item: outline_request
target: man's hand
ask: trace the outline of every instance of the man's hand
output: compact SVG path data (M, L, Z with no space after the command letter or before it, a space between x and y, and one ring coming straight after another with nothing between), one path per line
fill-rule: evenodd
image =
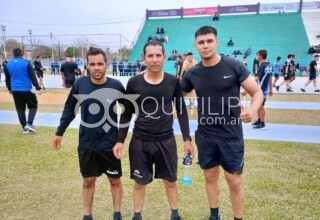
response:
M274 95L273 94L273 91L271 89L268 94L270 96Z
M42 89L39 90L37 90L37 94L40 95L41 95L42 91L41 93Z
M122 155L123 143L116 143L114 147L113 148L113 152L114 156L118 159L122 159Z
M59 150L61 147L62 136L55 136L55 138L53 140L53 147L57 150Z
M240 118L242 122L249 123L251 122L253 118L255 113L254 113L250 107L248 108L244 106L240 105L240 107L242 110L241 115L240 113Z
M184 154L186 155L190 155L193 160L194 158L194 149L191 142L189 141L185 141L184 144Z

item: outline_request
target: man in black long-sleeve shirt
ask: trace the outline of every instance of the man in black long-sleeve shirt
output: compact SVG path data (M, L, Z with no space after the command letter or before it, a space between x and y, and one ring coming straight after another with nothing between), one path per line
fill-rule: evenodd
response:
M41 62L41 56L37 56L35 61L34 63L35 71L39 80L39 86L43 88L45 90L44 84L43 81L43 68Z
M120 178L122 176L121 161L114 157L112 149L116 142L118 136L117 119L116 112L113 111L117 100L123 97L125 91L121 83L117 80L105 76L105 72L108 66L106 55L103 50L96 48L90 48L87 55L87 67L90 72L90 76L82 77L77 80L73 86L67 100L53 144L56 149L60 149L62 137L66 129L74 118L81 105L81 123L79 131L79 143L78 150L80 169L83 179L83 202L84 220L92 220L92 209L96 178L104 173L107 175L110 183L113 201L114 211L114 220L122 220L120 211L121 207L122 191L122 186Z
M153 180L153 164L155 164L155 178L163 179L167 195L172 212L171 219L177 220L181 219L178 213L178 190L176 185L177 175L177 148L172 127L173 123L173 109L172 102L175 101L175 105L184 142L185 154L189 154L193 156L193 149L189 132L188 117L180 85L177 78L161 71L166 58L162 43L155 41L148 41L144 47L144 52L143 59L147 67L147 73L133 77L128 81L126 92L127 94L140 94L136 102L139 112L135 112L137 118L135 124L133 131L133 136L130 143L129 151L131 178L135 180L134 193L133 197L134 215L132 219L137 220L141 219L141 214L146 186ZM119 135L117 143L113 150L116 157L121 158L121 154L123 146L128 130L128 128L119 129ZM125 111L121 118L121 124L127 123L131 118L134 111L134 106L125 101Z

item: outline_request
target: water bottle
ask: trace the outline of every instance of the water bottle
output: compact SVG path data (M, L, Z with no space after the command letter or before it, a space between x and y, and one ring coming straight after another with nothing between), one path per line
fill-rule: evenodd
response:
M191 173L192 157L191 159L190 155L186 155L183 159L183 171L182 184L185 185L190 185L192 181Z

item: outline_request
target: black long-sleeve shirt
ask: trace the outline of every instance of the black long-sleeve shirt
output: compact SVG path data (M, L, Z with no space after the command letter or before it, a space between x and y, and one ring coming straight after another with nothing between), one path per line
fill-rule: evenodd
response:
M35 71L39 72L43 72L42 67L42 66L41 62L36 60L35 62L34 60L34 63Z
M117 115L114 109L116 101L124 97L125 90L120 81L108 77L106 83L101 85L97 85L91 82L90 76L78 78L72 88L65 105L63 113L60 120L60 124L55 135L62 136L69 125L75 117L76 113L81 105L81 122L79 130L79 146L96 151L111 151L117 140L118 134L117 119Z
M136 112L132 102L125 100L125 110L121 117L120 123L124 124L130 121L134 112L136 115L136 119L133 131L133 135L140 139L153 141L164 140L173 136L173 102L174 102L180 126L184 140L191 140L190 136L187 111L179 82L175 77L169 74L165 73L162 82L156 85L146 82L143 75L138 75L131 78L130 79L127 85L126 92L127 95L134 94L138 94L139 96L136 100ZM120 128L119 133L118 142L124 143L128 131L128 127L124 128Z

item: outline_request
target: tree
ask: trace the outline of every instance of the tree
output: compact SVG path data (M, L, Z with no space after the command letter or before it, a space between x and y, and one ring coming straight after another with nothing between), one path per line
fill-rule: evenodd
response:
M120 49L118 49L118 53L119 55L121 60L127 60L130 53L131 53L132 49L129 49L125 46L124 46Z
M13 58L13 52L12 54L13 49L17 48L21 48L21 45L16 41L18 40L12 39L8 39L5 44L7 57L9 59ZM4 48L2 43L1 48L1 56L4 57Z
M75 57L80 56L81 58L81 48L80 48L73 46L72 47L68 47L64 53L65 56L67 57L67 56L71 57Z

